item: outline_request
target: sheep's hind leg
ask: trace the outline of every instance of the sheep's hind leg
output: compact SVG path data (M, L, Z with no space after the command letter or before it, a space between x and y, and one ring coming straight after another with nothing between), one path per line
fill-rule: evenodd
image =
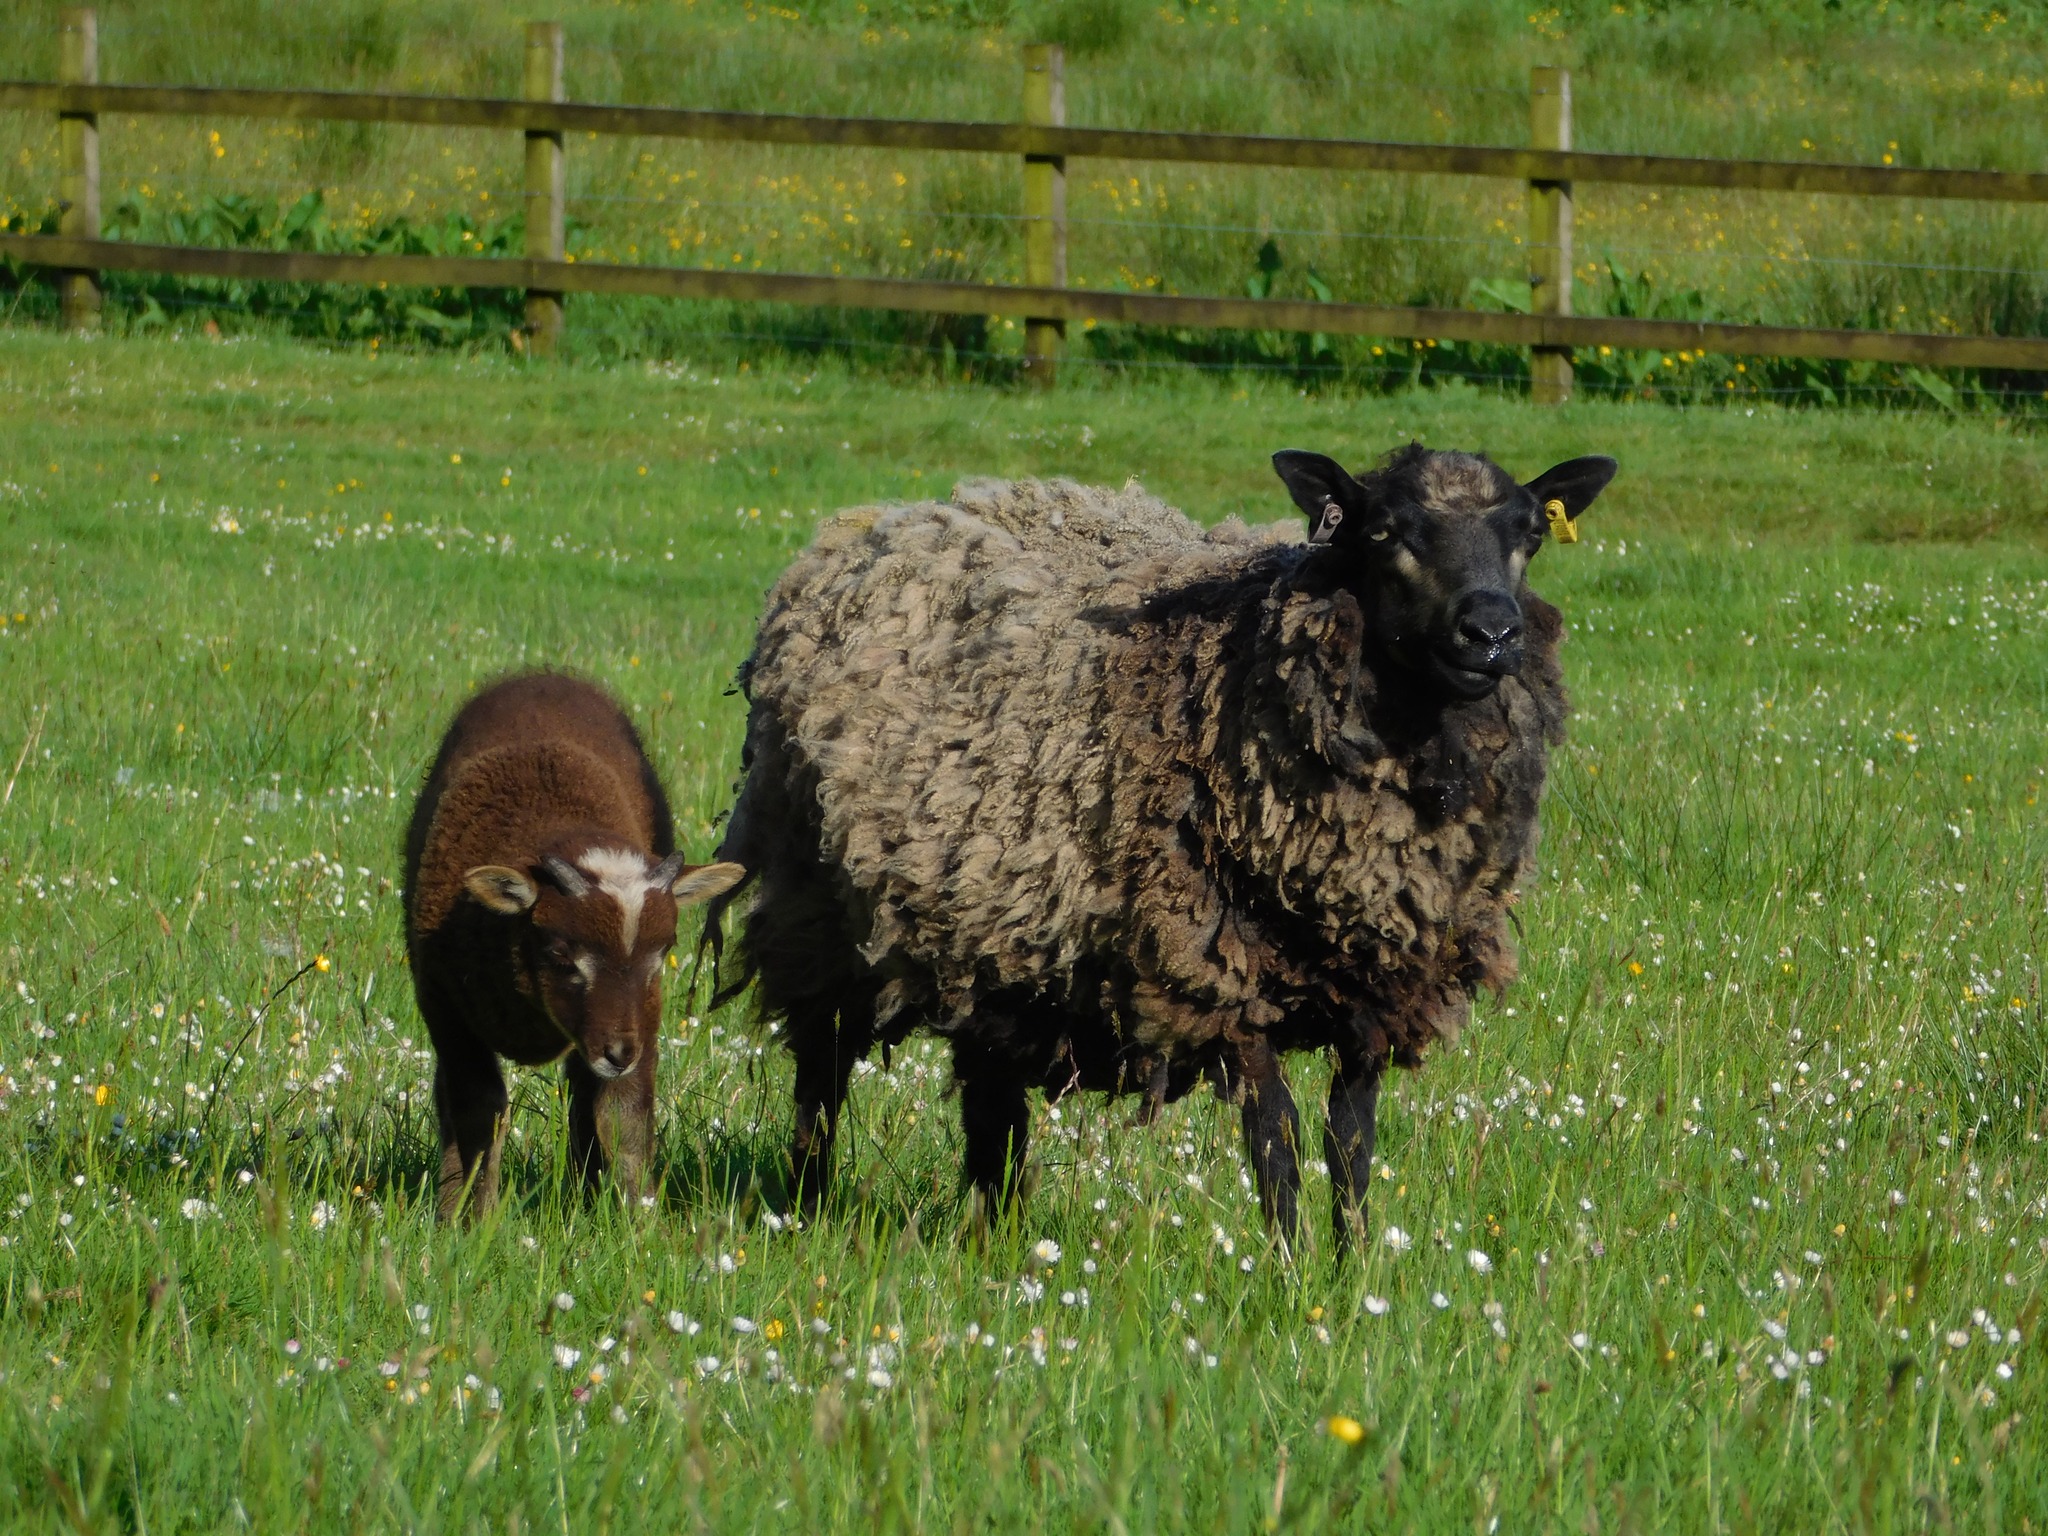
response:
M1018 1076L991 1070L963 1078L960 1085L962 1126L965 1134L965 1172L990 1219L1012 1211L1021 1195L1029 1130L1029 1115L1025 1087Z
M873 1041L865 1034L839 1027L833 1010L807 1019L793 1014L789 1020L789 1045L795 1057L795 1123L790 1160L791 1189L798 1213L806 1220L813 1220L829 1189L837 1125L847 1094L853 1064L866 1056Z
M1340 1059L1331 1081L1323 1142L1333 1188L1333 1233L1339 1252L1355 1239L1362 1247L1366 1233L1367 1199L1376 1135L1376 1112L1381 1073L1378 1067Z
M1298 1151L1300 1133L1298 1112L1276 1056L1261 1040L1240 1051L1235 1065L1242 1092L1241 1110L1247 1149L1252 1162L1262 1210L1268 1224L1291 1254L1298 1245L1299 1227L1298 1207L1300 1182Z

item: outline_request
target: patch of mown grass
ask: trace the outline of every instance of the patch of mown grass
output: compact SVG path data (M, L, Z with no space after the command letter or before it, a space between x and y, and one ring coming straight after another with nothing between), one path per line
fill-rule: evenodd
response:
M1554 412L1430 393L1371 399L1184 379L1023 395L750 364L527 370L499 360L318 354L271 343L77 342L0 332L0 771L0 1519L16 1529L803 1527L1565 1526L1851 1529L2048 1519L2036 1464L2044 1402L2040 985L2048 558L2038 440L1983 420L1585 405ZM1190 1099L1148 1131L1094 1100L1036 1111L1038 1181L1015 1228L966 1242L944 1055L918 1044L855 1083L840 1195L812 1231L780 1223L788 1070L737 1009L709 1015L677 972L662 1044L662 1194L644 1213L567 1194L559 1107L546 1074L521 1074L501 1215L474 1233L433 1228L430 1064L405 977L393 880L407 799L447 717L478 681L516 664L570 665L615 687L643 725L693 855L709 851L736 767L740 703L725 692L764 587L825 511L869 498L942 494L960 474L1038 472L1147 484L1205 518L1286 514L1265 455L1290 444L1361 457L1407 437L1489 449L1522 473L1587 450L1623 459L1579 546L1544 553L1538 584L1567 611L1577 719L1547 806L1544 866L1521 908L1525 977L1452 1048L1387 1094L1370 1251L1339 1267L1316 1231L1291 1269L1264 1245L1227 1109Z

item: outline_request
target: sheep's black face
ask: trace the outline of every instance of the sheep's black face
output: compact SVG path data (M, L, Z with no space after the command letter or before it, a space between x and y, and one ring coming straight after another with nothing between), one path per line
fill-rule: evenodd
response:
M519 941L533 994L565 1039L598 1077L609 1079L633 1073L653 1039L659 1015L661 970L676 938L679 907L726 891L744 875L738 865L685 866L679 854L657 861L638 851L599 846L543 855L527 872L494 865L469 871L467 889L484 905L525 925Z
M1592 457L1568 461L1523 486L1483 455L1429 450L1414 443L1393 452L1375 469L1356 479L1326 456L1291 450L1274 455L1275 467L1310 521L1311 540L1353 564L1355 585L1375 639L1386 654L1458 699L1482 699L1521 666L1526 567L1549 534L1551 515L1574 519L1598 494L1618 468L1612 458Z

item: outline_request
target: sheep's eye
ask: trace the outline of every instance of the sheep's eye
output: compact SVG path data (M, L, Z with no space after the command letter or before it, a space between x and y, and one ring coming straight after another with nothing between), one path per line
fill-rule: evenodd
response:
M1382 543L1388 540L1390 536L1390 530L1382 529L1372 533L1370 536L1371 541L1378 543Z

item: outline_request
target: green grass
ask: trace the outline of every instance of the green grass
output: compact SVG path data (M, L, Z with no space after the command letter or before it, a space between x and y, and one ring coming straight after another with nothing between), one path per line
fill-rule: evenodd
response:
M1991 420L1587 405L1552 413L1451 391L1363 398L1183 380L1022 395L755 365L525 371L499 360L321 354L273 343L70 342L0 335L0 1524L12 1530L1068 1529L2040 1529L2045 1487L2042 947L2048 552L2042 443ZM407 799L447 717L480 679L521 663L574 666L619 690L645 728L693 855L709 851L735 769L741 705L725 692L763 588L825 510L868 498L944 492L959 474L1047 472L1147 484L1201 516L1286 514L1266 453L1293 444L1363 458L1406 437L1489 449L1523 474L1582 451L1616 453L1624 474L1537 577L1574 626L1567 660L1580 713L1547 802L1544 865L1521 910L1525 979L1384 1103L1372 1249L1344 1267L1321 1240L1328 1180L1309 1173L1310 1248L1291 1270L1264 1245L1227 1108L1192 1098L1147 1130L1098 1100L1036 1112L1038 1181L1015 1230L966 1241L944 1055L918 1044L854 1085L839 1198L811 1231L776 1229L789 1074L780 1053L671 985L661 1067L662 1198L649 1213L565 1194L561 1112L546 1073L522 1074L501 1216L468 1234L434 1228L429 1060L406 980L393 882ZM1293 1066L1313 1131L1320 1069Z
M567 88L574 98L761 111L1000 119L1021 110L1021 44L1051 37L1067 44L1069 119L1080 124L1502 144L1527 141L1529 68L1562 63L1574 69L1576 144L1593 150L2035 169L2048 165L2048 10L2038 3L1903 5L1883 0L1528 5L1519 0L1317 5L1314 0L828 0L788 6L733 0L662 6L578 2L551 8L567 29ZM1583 312L2014 335L2048 332L2040 207L1585 186L1576 195L1578 308ZM1484 179L1317 174L1090 161L1071 168L1070 272L1077 286L1202 294L1243 294L1270 235L1281 264L1273 294L1374 303L1501 307L1529 275L1520 187ZM612 261L1013 282L1021 280L1020 167L995 157L576 138L568 147L573 250ZM501 231L520 205L519 136L368 125L111 118L103 126L104 205L111 230L133 237L227 240L201 226L225 197L283 208L317 189L339 242L459 216ZM111 0L100 7L106 80L516 95L526 7L485 0L346 0L313 9L264 0ZM984 317L858 315L574 299L571 345L590 356L701 355L706 337L765 333L792 351L860 345L872 361L904 345L983 371L1015 365L1019 331ZM1076 350L1097 362L1226 361L1403 381L1414 368L1520 380L1527 360L1510 348L1097 328L1076 335ZM1580 376L1607 389L1718 397L1764 390L1942 392L1893 367L1758 362L1587 350ZM303 329L386 340L410 330L403 305L339 319L304 290L118 278L119 324L235 327L240 305L319 307ZM57 128L44 116L0 116L0 214L18 226L55 218ZM0 40L0 76L51 77L59 0L26 0ZM506 316L466 311L468 340L505 344ZM18 302L39 313L54 301L37 289ZM2039 379L1982 381L2038 391Z

